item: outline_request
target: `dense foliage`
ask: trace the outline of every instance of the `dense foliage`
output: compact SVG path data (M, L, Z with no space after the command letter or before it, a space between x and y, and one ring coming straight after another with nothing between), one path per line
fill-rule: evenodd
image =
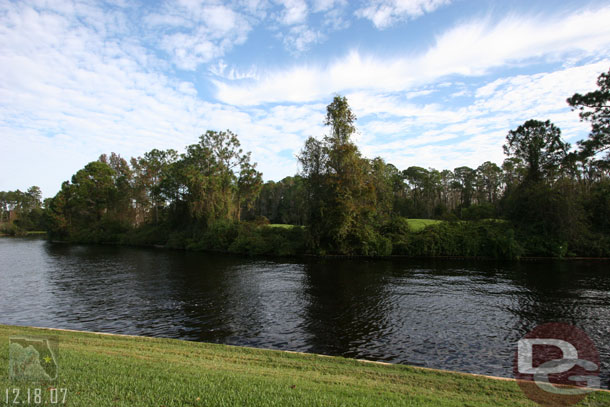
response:
M590 136L573 149L562 138L560 129L549 121L530 120L508 133L504 150L507 157L501 166L488 161L475 168L464 166L445 171L414 166L401 170L381 158L365 159L353 141L356 119L345 97L338 96L328 105L325 123L329 131L322 139L308 138L298 157L301 173L277 182L264 182L234 133L209 131L181 154L173 150L153 150L129 161L113 153L88 164L64 184L56 196L46 202L43 222L53 240L165 245L169 247L254 254L294 255L299 253L380 256L395 254L414 256L483 256L512 259L524 255L547 256L610 256L610 154L609 122L610 118L610 72L600 75L598 90L568 98L568 103L593 125ZM23 224L36 221L24 214L41 206L27 204L2 192L0 214L5 224L11 223L6 214L23 207L17 218ZM416 231L409 226L408 218L438 219L444 221Z
M44 228L43 222L42 195L40 188L36 186L32 186L25 193L19 190L13 191L0 191L0 234L17 235L22 235L29 231L40 230Z

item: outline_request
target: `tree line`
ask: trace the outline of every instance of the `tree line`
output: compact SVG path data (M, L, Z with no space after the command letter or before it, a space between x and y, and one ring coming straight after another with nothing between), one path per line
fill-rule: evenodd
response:
M23 192L19 190L11 191L0 191L0 233L12 235L22 234L23 232L33 230L40 230L44 228L43 221L42 194L40 188L36 186L31 186L27 191Z
M452 171L412 166L402 170L378 157L370 159L363 156L353 140L356 118L345 97L337 95L327 107L325 123L329 132L321 139L309 137L298 155L300 173L277 182L264 182L249 153L242 152L237 136L229 131L208 131L182 154L172 150L154 150L128 161L117 154L103 155L80 170L64 183L55 197L45 201L41 222L52 239L85 242L111 242L129 244L159 244L173 247L255 254L342 254L376 256L399 254L416 256L437 255L489 256L500 258L516 258L523 255L548 256L610 256L610 71L599 76L596 89L583 95L575 94L566 101L592 127L589 136L573 147L562 139L561 129L549 121L529 120L508 133L503 147L506 158L500 166L488 160L476 168L461 166ZM412 230L408 218L443 220L420 231Z

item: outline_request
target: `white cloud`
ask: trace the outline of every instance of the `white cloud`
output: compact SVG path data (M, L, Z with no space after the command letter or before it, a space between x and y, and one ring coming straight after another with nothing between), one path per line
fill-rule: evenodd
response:
M367 6L360 8L355 12L358 17L369 19L377 28L382 29L389 27L399 21L416 18L426 13L431 13L440 7L451 3L452 0L377 0L370 2Z
M348 96L355 109L360 111L365 122L361 127L363 144L361 148L371 156L380 155L400 168L416 165L441 169L451 169L463 165L475 167L488 160L501 163L504 158L501 147L508 132L529 119L550 120L560 127L564 138L572 143L585 137L588 131L588 124L579 121L577 113L570 111L565 99L577 92L586 92L596 87L596 78L610 66L610 58L597 62L550 72L501 78L473 90L475 98L471 104L455 109L433 104L418 105L408 101L402 101L396 96L361 93ZM399 117L392 120L386 119L378 120L379 112L385 112Z
M168 53L179 68L187 70L195 70L200 64L209 62L222 56L234 46L245 42L252 27L245 15L243 15L224 5L219 5L212 2L195 2L182 0L176 4L165 4L160 12L151 14L146 17L146 21L152 29L163 30L159 44L160 48Z
M349 24L344 17L345 8L347 5L347 0L315 0L310 8L304 0L276 0L282 7L281 12L276 14L276 20L285 27L271 27L279 31L276 36L283 41L285 49L291 54L297 56L302 54L316 44L325 41L328 33L347 28ZM311 13L323 15L322 22L315 28L308 22L308 18Z
M323 40L325 37L321 32L313 29L305 25L292 26L288 33L284 35L283 40L287 50L293 54L299 54L309 49L313 45Z
M347 3L347 0L313 0L313 12L323 12L338 8L344 7Z
M217 77L219 103L202 100L195 85L187 77L173 78L166 73L167 63L142 46L119 11L78 3L56 3L51 8L29 7L23 3L6 3L0 20L0 150L10 152L0 158L0 190L22 188L39 183L46 196L56 193L62 181L100 154L115 151L126 157L140 155L153 148L184 148L207 129L230 129L239 134L244 149L251 150L267 180L294 174L297 168L295 157L307 136L322 136L325 107L337 90L346 94L358 117L360 147L366 156L380 155L400 168L412 165L452 168L462 165L476 166L485 160L502 161L501 145L508 130L534 116L555 121L570 141L583 136L588 129L565 104L566 96L595 89L595 78L610 65L610 28L603 24L610 16L610 9L546 19L507 18L499 22L476 21L458 26L437 37L437 43L429 52L387 60L354 52L325 66L301 65L271 73L252 68L242 68L225 62L221 55L236 43L229 27L241 24L242 13L215 10L226 18L214 22L214 29L230 38L224 46L224 36L213 37L205 31L193 44L209 39L209 48L184 50L182 64L194 66L209 55L220 55L206 71ZM476 85L456 81L455 74L477 75L503 65L566 57L572 58L569 64L556 63L549 72L503 77ZM193 26L215 4L196 2L183 4L177 19ZM183 32L172 25L172 15L158 15L147 22L167 38ZM448 99L459 90L473 100L459 107ZM320 2L310 10L334 10L342 4L325 5ZM506 36L513 38L497 51L494 44ZM451 39L452 35L463 35L465 45Z
M7 153L0 159L0 190L25 188L31 184L39 184L46 196L54 195L63 180L67 179L87 162L94 160L102 153L114 151L125 157L140 155L153 148L181 148L194 142L207 129L230 129L239 134L244 149L250 150L267 178L277 178L296 172L296 161L291 157L278 157L279 152L298 152L307 129L318 129L322 119L312 125L310 119L321 114L319 107L269 111L240 109L199 99L192 83L169 78L154 68L160 64L144 50L133 46L130 42L116 42L100 35L95 28L79 25L79 13L62 15L50 10L36 10L22 5L10 5L6 13L0 16L0 78L0 148ZM107 14L101 13L98 17L103 20Z
M355 51L325 66L303 65L268 73L252 83L240 84L229 84L216 81L218 99L229 104L244 105L255 105L268 102L306 102L319 100L334 92L343 92L351 90L398 91L408 90L415 86L438 81L442 78L455 74L470 76L482 75L497 67L521 63L536 58L555 60L574 52L580 55L595 55L608 49L610 43L610 6L594 11L586 11L566 16L528 18L520 16L506 17L500 21L476 20L461 24L441 34L432 48L420 55L406 55L392 59L367 56Z
M308 6L304 0L277 0L277 2L283 6L283 10L279 18L280 22L285 25L291 25L304 23L306 21L308 13Z

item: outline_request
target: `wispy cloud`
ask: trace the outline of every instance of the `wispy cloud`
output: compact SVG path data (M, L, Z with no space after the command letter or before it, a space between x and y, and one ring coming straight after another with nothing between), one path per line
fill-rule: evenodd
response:
M260 80L244 84L230 84L216 81L218 99L227 103L239 105L253 105L270 102L304 102L318 100L332 93L360 89L380 91L403 91L419 85L436 81L453 74L472 76L484 75L491 69L510 64L517 64L535 58L555 60L575 51L581 57L585 55L595 55L598 51L607 49L610 44L610 7L594 11L587 11L572 15L531 18L515 15L496 21L485 19L459 24L438 36L434 46L425 52L417 55L406 55L390 59L367 55L354 51L326 66L314 65L301 65L267 73Z
M436 104L419 104L402 100L396 96L357 94L350 99L364 118L371 117L361 128L364 151L371 155L380 155L401 168L414 165L451 169L461 165L477 166L483 162L489 160L499 163L504 159L501 147L509 130L531 118L542 120L550 119L562 129L564 137L570 141L583 138L587 131L588 125L579 121L576 113L570 111L565 99L575 93L593 89L598 75L610 66L610 59L551 72L502 78L473 89L474 98L471 103L456 109ZM395 116L393 120L375 118L386 111Z
M322 109L303 107L300 112L247 110L201 100L192 83L166 76L159 68L164 65L150 52L127 41L111 41L94 27L80 24L81 12L66 12L62 10L38 10L20 5L9 5L6 14L0 16L0 94L0 138L2 149L12 151L1 160L0 189L17 188L21 180L28 179L42 187L46 195L54 194L62 181L103 152L116 151L127 157L139 155L153 148L181 148L196 141L198 135L208 129L231 129L238 133L246 149L253 151L267 177L284 176L283 167L296 172L296 161L276 156L282 151L296 151L306 130L319 130L320 126L308 122L319 115L317 122L322 123ZM94 10L101 25L107 17L104 11ZM238 77L242 74L227 69L225 75Z

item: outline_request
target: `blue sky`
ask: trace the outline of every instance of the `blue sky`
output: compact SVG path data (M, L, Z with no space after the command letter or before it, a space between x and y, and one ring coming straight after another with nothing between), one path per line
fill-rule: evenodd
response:
M358 118L357 142L366 157L380 156L402 169L415 165L449 170L462 165L475 167L487 160L502 163L502 145L507 132L530 118L555 121L569 142L586 137L588 128L564 101L575 92L594 90L596 77L610 67L610 3L606 1L379 0L369 1L316 0L160 1L115 0L103 2L85 1L0 1L0 191L39 185L47 197L55 194L63 181L102 153L117 152L128 159L155 148L174 148L181 151L207 129L235 131L268 181L297 173L296 156L308 136L324 136L323 118L326 106L337 92L346 96Z

